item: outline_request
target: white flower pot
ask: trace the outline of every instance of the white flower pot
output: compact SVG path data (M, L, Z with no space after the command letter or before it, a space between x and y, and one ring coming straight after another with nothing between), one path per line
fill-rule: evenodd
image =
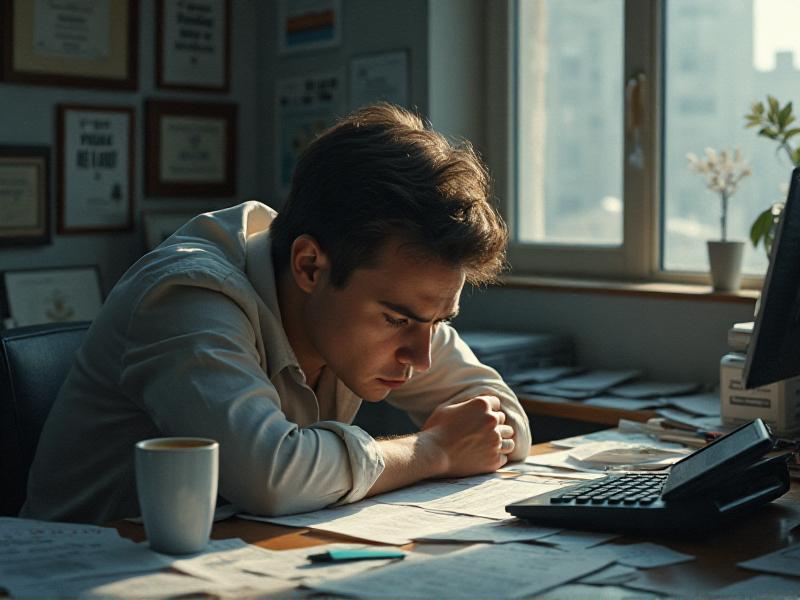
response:
M717 291L733 292L740 289L742 260L744 248L744 241L707 241L711 277L713 289Z

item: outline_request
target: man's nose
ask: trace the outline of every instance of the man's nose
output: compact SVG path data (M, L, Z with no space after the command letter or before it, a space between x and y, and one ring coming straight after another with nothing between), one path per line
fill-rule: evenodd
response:
M417 331L411 332L403 345L397 352L397 359L402 364L411 366L415 371L425 371L429 369L431 365L431 346L432 328L425 326L421 326Z

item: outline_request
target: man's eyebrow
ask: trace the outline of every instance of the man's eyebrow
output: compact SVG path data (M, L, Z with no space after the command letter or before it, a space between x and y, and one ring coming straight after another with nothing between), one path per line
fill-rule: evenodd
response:
M382 300L378 302L393 311L420 323L428 323L433 321L433 319L427 319L416 314L406 306ZM436 321L445 321L454 318L459 313L458 308L450 314Z

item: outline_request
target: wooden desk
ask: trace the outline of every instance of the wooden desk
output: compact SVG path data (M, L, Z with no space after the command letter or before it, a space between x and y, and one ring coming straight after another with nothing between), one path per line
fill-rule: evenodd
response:
M800 485L794 483L790 492L727 529L720 530L701 540L676 540L625 536L610 543L623 544L644 541L651 541L697 557L694 561L671 566L640 571L648 583L671 595L702 595L722 587L759 574L736 567L737 563L800 542ZM212 538L222 539L237 537L255 545L274 550L291 549L352 540L331 534L244 520L234 518L214 524ZM138 541L145 539L143 527L126 522L114 523L122 536ZM611 597L615 589L622 598L637 594L632 590L605 586L603 598ZM546 453L555 450L548 444L540 444L533 447L532 454ZM564 588L557 588L544 596L563 597L558 593L573 595ZM431 545L411 544L407 548L434 550ZM446 551L456 547L454 544L436 545L435 550Z

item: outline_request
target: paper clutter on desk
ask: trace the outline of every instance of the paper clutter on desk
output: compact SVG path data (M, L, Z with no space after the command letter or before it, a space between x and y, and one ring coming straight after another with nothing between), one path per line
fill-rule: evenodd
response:
M662 463L667 459L674 459L673 463L690 452L685 449L674 449L656 448L647 445L634 443L611 441L600 441L581 445L570 450L568 455L574 460L585 463L592 463L602 465L640 465L648 463Z

